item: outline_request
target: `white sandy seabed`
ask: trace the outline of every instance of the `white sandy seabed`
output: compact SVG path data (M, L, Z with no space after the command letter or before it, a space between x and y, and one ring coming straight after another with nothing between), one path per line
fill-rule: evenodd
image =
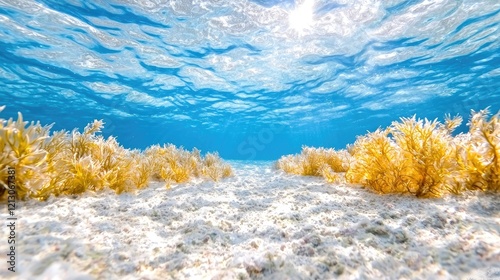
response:
M235 176L217 183L200 180L173 186L169 191L160 183L153 183L146 189L117 196L113 192L88 193L80 196L52 198L45 202L31 201L18 203L16 235L16 274L9 271L6 257L8 228L4 225L0 237L0 279L344 279L500 279L500 195L473 193L430 200L398 195L377 195L363 188L328 184L321 178L293 176L274 170L270 162L255 163L230 161L235 170ZM4 204L0 219L7 224L7 210Z

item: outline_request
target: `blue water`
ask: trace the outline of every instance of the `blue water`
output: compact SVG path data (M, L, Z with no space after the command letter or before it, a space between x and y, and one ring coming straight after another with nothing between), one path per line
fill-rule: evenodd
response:
M245 1L89 0L0 0L0 105L7 105L1 117L15 117L19 110L26 120L39 120L44 124L55 123L53 130L81 128L94 119L103 119L106 124L104 136L113 135L127 148L142 148L157 143L171 143L187 148L198 147L202 152L217 151L226 159L275 159L284 154L297 153L302 145L342 148L355 140L357 135L383 127L403 116L442 118L445 113L460 114L467 120L471 109L478 110L489 106L494 113L500 109L500 0L428 1L394 0L292 1ZM466 130L465 121L460 130Z

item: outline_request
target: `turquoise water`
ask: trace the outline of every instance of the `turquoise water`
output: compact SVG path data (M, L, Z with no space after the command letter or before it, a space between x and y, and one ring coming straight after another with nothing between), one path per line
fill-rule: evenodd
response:
M445 113L460 114L467 120L471 109L478 110L490 106L492 113L500 110L500 0L389 1L264 1L175 1L122 0L118 1L74 0L0 0L0 105L7 105L1 117L15 117L19 110L26 120L39 120L44 124L55 123L53 130L81 128L94 119L103 119L105 123L104 136L113 135L127 148L141 148L158 143L170 143L187 148L198 147L202 152L217 151L225 159L275 159L284 154L299 152L302 145L342 148L355 140L357 135L383 127L403 116L442 118ZM466 131L465 121L459 131Z

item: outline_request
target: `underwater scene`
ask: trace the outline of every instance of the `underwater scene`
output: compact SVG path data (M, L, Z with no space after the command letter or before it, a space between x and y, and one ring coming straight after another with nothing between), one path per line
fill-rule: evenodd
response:
M0 265L1 279L500 279L500 0L387 0L232 0L0 0Z

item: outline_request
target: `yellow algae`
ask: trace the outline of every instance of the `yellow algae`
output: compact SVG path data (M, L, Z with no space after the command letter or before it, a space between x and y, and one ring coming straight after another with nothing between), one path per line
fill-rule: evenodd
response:
M221 179L232 175L232 171L231 167L227 164L222 162L218 154L216 153L207 153L205 157L203 162L203 166L201 170L201 174L210 178L215 181L219 181Z
M496 192L500 191L500 129L499 112L489 118L489 110L485 109L478 112L472 112L472 116L468 124L470 133L457 139L456 141L459 148L456 154L457 166L456 176L463 181L455 183L458 189L478 189L484 191L489 191Z
M51 126L41 126L39 122L36 123L32 122L29 124L23 120L22 114L18 112L18 118L16 121L11 118L8 120L0 119L0 174L1 176L0 193L4 194L7 184L7 168L14 168L16 180L16 195L20 198L24 198L31 195L37 191L41 185L45 184L48 180L46 174L48 166L46 161L47 153L42 147L47 138ZM0 112L2 111L4 107L0 107Z
M406 188L402 179L402 175L407 167L407 164L401 155L401 151L394 141L388 137L389 131L379 129L374 132L368 134L364 136L358 137L351 150L352 155L354 159L352 167L347 171L346 178L349 183L358 183L367 186L380 193L388 193L403 192Z
M114 137L104 138L100 133L104 125L103 120L95 120L84 128L83 134L76 129L70 132L64 131L55 132L49 137L50 126L41 126L39 122L35 123L30 123L23 121L22 114L18 112L18 119L0 120L0 196L5 196L8 180L7 173L9 168L14 168L16 176L16 196L22 200L29 197L44 200L51 196L78 194L88 191L99 191L105 189L112 189L118 194L140 188L146 187L151 179L163 179L169 187L172 182L180 183L188 181L193 177L203 177L216 181L232 175L232 169L216 154L209 153L203 158L197 148L190 152L171 144L162 146L155 145L148 148L143 152L136 150L129 150L120 145Z
M454 149L451 133L453 129L453 125L445 126L436 120L432 121L417 119L415 116L411 118L401 118L400 122L393 122L389 128L371 133L358 139L355 144L354 164L347 174L348 181L352 183L360 183L380 193L410 193L420 197L439 197L445 187L446 181L453 169ZM452 122L458 122L457 118Z
M287 155L279 159L276 166L288 173L303 175L323 176L329 182L346 182L365 186L378 193L408 193L420 197L441 197L445 192L459 194L465 190L500 191L500 131L499 112L488 119L489 111L485 109L478 112L472 111L468 133L452 136L453 131L461 124L462 120L460 116L451 117L446 114L444 124L436 120L418 119L414 116L410 118L402 118L384 129L380 129L358 137L353 145L348 145L345 150L336 151L331 149L304 147L300 155ZM349 156L344 155L347 150ZM345 177L341 176L345 170Z
M203 158L199 150L195 148L190 152L183 149L182 147L178 148L172 144L161 146L155 145L148 148L145 152L146 156L152 160L153 174L156 178L162 179L167 182L175 182L179 183L184 182L193 177L205 177L217 181L221 179L232 175L232 170L230 166L222 161L217 153L207 153Z
M336 173L348 171L351 160L351 155L345 150L336 151L334 149L318 148L303 146L300 155L287 155L280 158L276 164L277 168L281 169L288 173L307 176L323 176L328 180L332 182L341 180L343 176Z

